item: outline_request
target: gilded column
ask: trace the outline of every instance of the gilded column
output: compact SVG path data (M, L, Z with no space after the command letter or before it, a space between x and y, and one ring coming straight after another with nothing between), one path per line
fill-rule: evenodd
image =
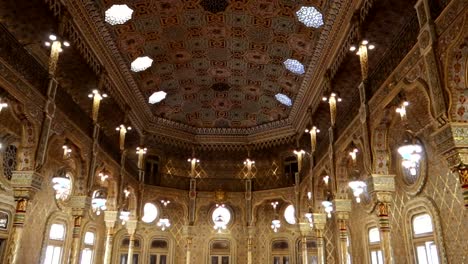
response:
M72 244L70 258L69 264L77 264L79 261L80 244L80 240L81 226L82 216L75 216L74 219L74 224L72 236Z
M299 224L301 235L301 252L302 264L307 264L308 262L307 240L307 235L309 232L310 228L310 224L305 222L303 222Z
M336 213L338 225L339 231L338 229L339 235L339 246L340 264L347 264L348 248L348 237L347 224L351 210L351 200L347 199L335 199L335 203Z
M391 240L390 229L391 227L389 217L389 207L393 199L393 194L395 190L395 184L394 175L386 175L372 174L371 181L369 185L369 190L376 205L375 209L378 219L378 225L380 233L382 249L385 264L394 264L393 249L391 244Z
M325 264L325 258L326 260L325 251L325 247L324 242L323 233L326 223L327 217L326 219L326 214L322 213L313 213L314 229L315 231L317 242L318 264Z
M253 264L253 244L255 233L255 227L251 226L249 226L248 229L248 237L247 254L247 263L249 264Z
M129 234L129 240L128 253L127 264L132 264L133 262L134 243L135 241L135 234L137 223L138 222L134 219L132 220L127 221L126 226L127 230Z
M187 240L187 249L186 260L186 264L190 264L191 256L192 241L192 237L188 237Z
M13 228L11 232L11 238L6 251L7 252L6 261L7 264L14 264L18 263L18 258L20 254L19 249L20 249L27 210L27 206L34 196L35 193L40 189L42 182L42 176L33 171L14 171L12 176L11 183L13 188L15 200L17 201L16 210L13 220Z
M16 212L14 217L13 228L12 233L7 255L6 263L11 264L18 263L17 259L19 252L19 248L20 248L24 225L28 201L27 199L20 199L17 201Z
M112 251L113 240L115 224L117 219L118 211L105 211L104 213L104 217L106 228L106 236L104 252L104 259L103 264L109 264L111 263Z

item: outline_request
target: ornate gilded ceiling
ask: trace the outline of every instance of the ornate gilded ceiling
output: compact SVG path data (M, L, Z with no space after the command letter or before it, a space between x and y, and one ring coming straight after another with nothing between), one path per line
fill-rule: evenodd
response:
M283 62L290 58L295 59L306 65L306 71L314 71L308 67L322 30L311 27L307 27L298 21L295 13L302 5L315 6L325 14L327 10L326 1L262 0L253 1L241 0L198 0L126 1L98 0L98 4L102 14L114 4L126 4L134 10L132 19L122 25L107 25L112 34L119 51L128 65L139 56L148 56L154 60L152 67L144 71L132 74L137 83L139 89L146 101L152 93L160 90L167 92L167 98L160 103L153 105L147 104L155 116L198 128L248 128L288 118L291 108L275 100L275 94L282 93L290 97L294 102L305 76L297 75L285 69Z

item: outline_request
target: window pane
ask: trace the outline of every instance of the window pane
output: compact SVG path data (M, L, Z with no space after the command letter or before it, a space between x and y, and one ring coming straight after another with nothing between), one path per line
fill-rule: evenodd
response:
M229 264L229 257L227 256L222 256L222 259L221 264Z
M133 264L138 264L139 256L138 254L133 254Z
M413 220L413 231L415 235L427 233L432 233L433 231L432 220L430 216L431 215L425 214L421 215L419 215L414 217Z
M212 256L211 259L211 264L218 264L218 257L216 256Z
M381 250L379 250L378 252L377 250L378 262L379 264L383 264L384 263L383 260L383 254Z
M417 263L420 264L428 264L426 253L426 251L425 246L417 246L416 250L417 252Z
M289 264L289 257L288 256L284 256L283 259L283 264Z
M309 256L308 259L308 264L318 264L318 261L317 256Z
M287 223L291 224L292 225L296 224L295 213L295 209L293 205L288 205L284 212L284 217Z
M165 255L161 255L160 258L160 263L158 264L166 264L166 262L167 256Z
M46 251L46 255L45 259L44 264L60 264L61 247L53 246L48 246Z
M94 245L94 240L95 238L94 233L90 232L86 232L85 235L84 239L84 243L87 245Z
M378 228L374 227L376 228L373 228L369 229L369 242L372 243L380 242L380 234Z
M49 235L49 238L55 240L64 240L65 230L65 228L63 224L52 224L51 227Z
M280 257L276 256L275 256L273 260L273 264L280 264Z
M144 206L144 214L142 218L142 221L146 223L150 223L154 221L157 218L158 214L158 210L156 206L152 203L146 203Z
M432 241L428 242L426 242L426 246L428 249L428 250L430 253L428 257L429 257L431 264L439 264L439 260L437 250L437 248L434 242Z
M371 251L371 264L383 264L383 257L382 252L381 250L377 250L375 251Z
M149 263L152 264L156 264L157 262L157 255L150 255L150 259Z
M82 253L81 260L80 264L92 264L93 251L91 249L87 248L85 249L83 249Z
M128 254L121 254L120 257L120 264L126 264L127 262Z

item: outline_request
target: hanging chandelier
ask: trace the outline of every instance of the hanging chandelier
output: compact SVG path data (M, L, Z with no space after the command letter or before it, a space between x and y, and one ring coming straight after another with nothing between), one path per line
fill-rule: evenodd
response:
M328 218L331 218L331 212L333 212L333 205L331 201L322 201L322 205L323 205Z
M278 232L278 231L281 226L281 220L280 222L277 212L276 214L276 210L278 203L277 201L273 202L271 204L274 210L274 219L272 221L271 227L272 229L275 233Z
M357 179L354 180L349 182L348 185L352 190L353 192L354 197L355 196L357 204L358 202L359 204L361 200L360 196L364 191L365 187L367 186L365 182L361 180Z
M223 215L221 214L222 210L219 210L220 214L216 216L214 220L214 224L213 228L218 231L217 232L217 233L221 233L222 231L227 229L227 224L226 226L227 221L228 220L224 219ZM218 203L216 206L218 208L225 208L225 205L223 204L219 205ZM216 209L215 210L216 212Z
M305 218L306 218L308 222L310 227L312 228L313 226L313 214L311 206L309 206L308 211L309 212L305 213Z
M162 205L163 203L164 209L164 214L159 220L158 219L157 226L161 228L162 231L164 231L170 227L171 225L170 221L165 211L166 211L167 205L171 202L168 200L161 200Z
M411 132L407 130L406 133L406 137L402 145L398 148L398 152L402 159L401 165L406 169L408 169L411 175L417 175L417 170L419 166L419 162L422 156L422 146L418 142L415 136Z
M65 172L59 172L57 175L52 178L53 188L56 194L56 199L66 200L65 199L69 196L71 188L71 179L67 176Z
M121 221L122 225L125 225L128 221L130 217L130 212L127 208L123 208L125 209L122 209L120 213L119 218Z
M93 195L92 202L92 208L96 215L100 215L102 210L103 211L104 211L108 208L106 207L107 197L106 192L103 190L96 190Z

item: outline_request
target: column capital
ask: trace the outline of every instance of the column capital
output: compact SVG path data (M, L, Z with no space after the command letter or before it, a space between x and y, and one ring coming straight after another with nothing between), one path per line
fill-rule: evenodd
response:
M450 167L454 167L459 165L461 163L468 164L468 123L463 123L453 122L447 124L436 131L432 136L435 142L437 149L438 153L446 158L448 162Z
M104 220L107 228L112 228L114 227L118 217L118 211L111 211L107 210L105 211L104 212Z
M72 215L77 216L83 216L87 210L89 210L91 203L91 198L88 196L71 196L69 201L69 205L72 209Z
M29 200L33 198L36 192L40 190L43 180L43 176L38 173L34 171L13 171L11 182L14 192L14 196L16 200L21 199L25 199Z
M134 234L136 230L138 221L135 219L131 219L133 220L128 220L125 225L127 230L129 234L130 235L134 235Z
M302 222L300 223L299 224L299 228L302 236L307 236L312 230L312 229L309 223L307 222Z
M338 213L347 213L351 212L351 208L352 203L350 199L335 199L334 201L335 207L335 211Z
M326 214L324 213L313 213L313 218L314 228L319 230L323 230L325 227L327 220Z

